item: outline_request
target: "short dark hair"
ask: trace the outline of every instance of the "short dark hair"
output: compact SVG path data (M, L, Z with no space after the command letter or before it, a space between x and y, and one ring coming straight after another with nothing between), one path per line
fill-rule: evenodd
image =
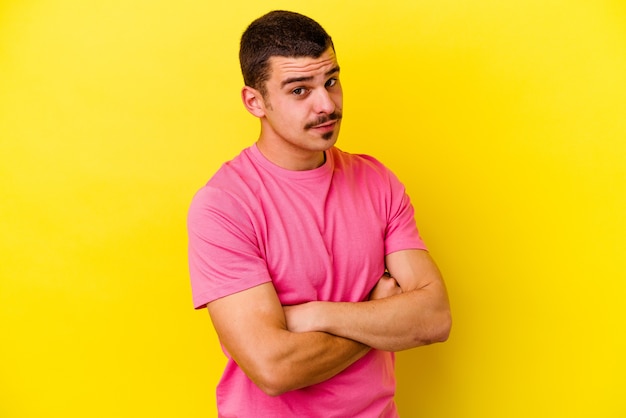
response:
M269 59L274 56L291 57L307 57L318 58L330 47L334 48L332 40L326 31L314 20L301 14L288 11L276 10L262 16L251 23L241 37L239 57L245 85L259 90L264 97L266 93L265 82L270 78L270 70Z

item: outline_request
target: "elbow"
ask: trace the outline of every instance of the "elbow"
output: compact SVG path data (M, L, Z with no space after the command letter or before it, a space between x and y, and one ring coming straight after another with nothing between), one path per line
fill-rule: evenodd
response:
M291 390L295 389L293 383L284 378L285 374L280 372L279 367L267 367L262 370L257 370L254 376L249 376L258 388L267 395L271 397L279 396Z
M288 391L286 390L270 388L267 388L269 389L262 389L263 392L267 395L271 397L276 397L281 395Z
M450 334L452 322L451 315L449 310L443 310L432 316L427 326L427 331L421 334L416 338L417 342L416 346L431 345L431 344L440 343L447 341Z
M452 319L450 310L446 309L438 315L433 327L432 343L438 343L447 341L449 337L451 331L452 323Z
M271 397L279 396L285 393L289 390L283 385L278 382L275 382L271 380L261 380L254 382L259 388L262 392Z

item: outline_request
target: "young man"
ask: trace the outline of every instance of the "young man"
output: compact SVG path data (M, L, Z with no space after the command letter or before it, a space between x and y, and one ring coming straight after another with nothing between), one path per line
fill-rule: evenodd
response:
M229 363L217 388L218 411L223 417L397 417L395 403L394 352L448 339L451 320L445 285L416 228L413 209L400 181L373 157L345 153L335 147L342 118L342 91L339 79L340 70L331 38L315 21L296 13L276 10L254 21L242 36L240 54L244 83L241 99L249 112L260 120L261 132L256 143L225 164L194 197L188 216L190 271L195 308L207 307Z

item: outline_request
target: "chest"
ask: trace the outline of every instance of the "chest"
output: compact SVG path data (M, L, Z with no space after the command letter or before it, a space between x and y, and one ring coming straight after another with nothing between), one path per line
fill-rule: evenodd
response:
M328 182L311 185L289 185L272 191L271 195L261 200L258 222L261 254L264 258L282 304L295 304L315 300L344 301L358 301L366 299L369 292L384 271L384 242L387 223L384 196L372 189L353 182Z

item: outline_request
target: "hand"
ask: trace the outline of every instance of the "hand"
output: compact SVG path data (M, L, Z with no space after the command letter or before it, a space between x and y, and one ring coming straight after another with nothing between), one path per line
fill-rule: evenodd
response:
M402 290L395 279L389 275L386 271L385 273L379 280L375 286L370 293L368 300L372 300L381 299L400 294L402 293Z
M302 332L325 331L319 325L323 315L325 302L314 301L297 305L283 306L286 321L287 329L292 332ZM386 272L379 280L368 296L368 300L372 300L381 299L396 295L401 294L402 290L395 279Z

